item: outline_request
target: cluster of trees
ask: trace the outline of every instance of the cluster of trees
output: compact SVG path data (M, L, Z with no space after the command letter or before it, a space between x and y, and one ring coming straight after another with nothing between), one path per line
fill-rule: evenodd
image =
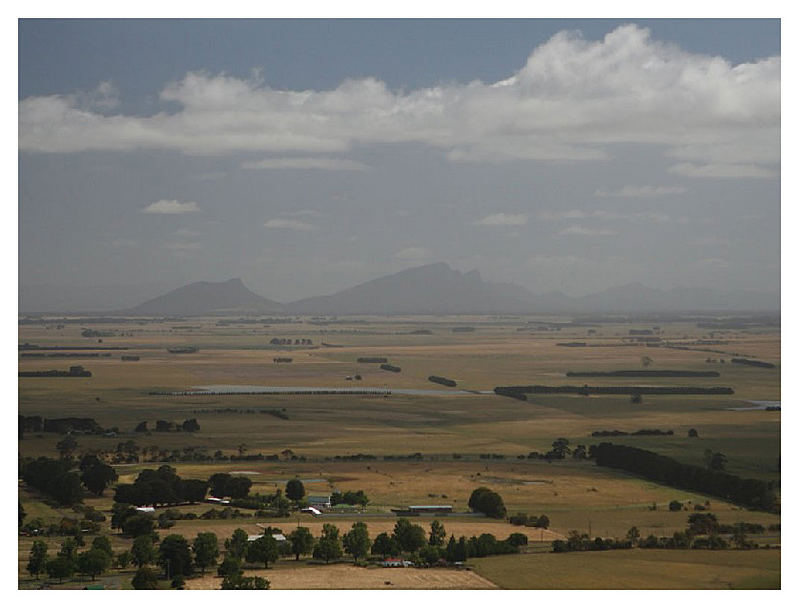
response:
M450 387L454 387L458 384L454 380L438 376L432 375L428 377L429 381Z
M381 369L392 372L397 373L401 372L401 368L387 363L380 365Z
M668 485L715 496L756 509L775 511L779 508L777 497L769 482L753 479L745 479L722 471L681 463L671 458L649 451L632 447L607 443L602 443L591 447L590 452L598 465L622 469Z
M730 362L734 363L753 366L767 368L775 368L775 365L771 363L758 360L747 359L743 358L732 358Z
M480 487L473 491L468 501L468 505L473 511L480 512L491 518L506 518L507 511L501 496L497 493L485 487Z
M586 446L582 444L578 445L573 449L569 447L569 441L565 438L558 438L553 442L549 451L545 453L540 453L537 451L531 451L526 458L531 459L544 459L550 461L564 459L570 455L575 459L584 459L588 458L588 452Z
M114 500L117 503L140 506L147 505L165 505L181 503L192 503L204 500L209 486L209 482L195 479L182 479L177 474L175 469L168 465L163 465L156 470L148 469L143 470L132 484L117 484Z
M99 460L96 455L88 454L81 459L79 466L81 472L81 481L90 492L98 496L102 495L104 490L112 483L118 481L118 475L114 468Z
M566 540L556 540L552 542L552 552L557 553L583 551L602 551L614 549L628 549L634 546L629 539L623 540L598 537L592 540L587 533L581 533L575 530L570 531Z
M384 357L360 357L355 360L359 363L376 363L383 364L388 363L388 359Z
M494 388L494 392L499 395L505 395L511 397L528 394L568 394L589 395L593 394L614 395L643 395L647 394L668 395L726 395L733 394L734 390L729 387L704 387L682 386L591 386L587 385L579 386L566 385L558 386L533 385L529 386L503 386Z
M275 345L287 346L296 345L312 345L313 343L312 339L298 338L300 339L282 338L276 338L278 337L270 339L270 344Z
M365 507L370 501L362 489L357 491L333 492L331 495L331 503L333 506L342 504L349 505L359 505Z
M525 513L517 513L517 514L509 517L509 522L514 525L541 528L546 529L549 527L550 521L546 515L536 516L529 516Z
M746 538L748 534L754 534L763 533L765 529L762 525L752 523L740 522L733 525L721 525L714 514L695 513L688 516L688 527L683 531L675 532L671 537L650 535L646 538L641 538L638 529L634 526L628 533L628 538L633 544L646 549L727 549L733 543L737 548L746 549L757 546ZM725 534L730 535L730 540L721 536Z
M76 573L83 575L90 576L92 580L110 568L114 557L108 537L95 537L89 550L78 553L78 542L72 538L64 541L56 556L51 558L48 555L48 547L45 541L35 540L31 549L27 566L28 572L37 579L43 574L60 582Z
M62 505L69 505L82 502L83 494L80 475L71 470L71 460L58 460L45 457L40 457L36 459L25 459L20 463L21 476L25 483L42 493L49 496Z
M674 430L668 430L665 431L657 429L641 429L634 432L627 432L616 430L607 431L609 430L596 431L592 432L591 437L597 437L622 436L669 436L674 435Z
M200 430L199 424L196 418L184 420L182 423L178 423L171 421L161 420L157 420L154 431L159 432L175 432L179 431L188 432L196 432ZM147 421L141 421L134 429L135 432L141 433L145 433L149 431Z
M222 498L223 497L229 497L236 499L247 497L252 484L251 480L244 476L233 476L227 473L218 473L212 475L209 479L208 483L210 487L211 496Z
M720 377L719 372L715 371L675 370L664 370L649 369L645 370L594 371L590 372L586 371L570 372L565 373L567 377Z

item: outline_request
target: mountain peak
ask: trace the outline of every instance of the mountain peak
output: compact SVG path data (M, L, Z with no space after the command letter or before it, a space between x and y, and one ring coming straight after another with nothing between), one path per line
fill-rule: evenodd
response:
M255 312L262 313L283 311L283 305L265 298L253 292L245 286L241 278L233 278L225 281L217 282L200 281L183 286L139 305L130 310L130 314L161 315L202 315L229 312Z

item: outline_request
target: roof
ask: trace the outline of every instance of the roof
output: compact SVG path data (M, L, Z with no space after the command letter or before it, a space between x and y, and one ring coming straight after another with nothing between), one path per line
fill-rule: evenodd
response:
M143 507L135 507L136 511L150 513L155 511L155 507L149 507L145 506Z
M329 502L332 496L328 495L310 495L306 498L309 502L314 501Z
M321 515L322 513L321 511L311 506L308 507L304 508L303 508L299 511L306 513L310 513L316 516L317 515Z

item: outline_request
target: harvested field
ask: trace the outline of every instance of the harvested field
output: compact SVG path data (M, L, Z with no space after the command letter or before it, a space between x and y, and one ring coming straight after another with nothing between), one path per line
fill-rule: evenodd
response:
M292 568L247 571L245 576L255 576L265 577L270 581L271 589L415 589L438 590L471 589L494 589L496 585L471 570L398 568L364 567L338 564L327 566L303 566ZM208 576L186 581L186 588L196 590L219 589L221 582L220 577Z

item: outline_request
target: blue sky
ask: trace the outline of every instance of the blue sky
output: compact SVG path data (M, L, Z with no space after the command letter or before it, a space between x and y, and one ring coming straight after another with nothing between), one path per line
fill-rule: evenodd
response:
M690 285L771 291L779 289L780 163L780 29L778 20L447 20L223 21L21 20L19 30L20 162L20 298L24 309L117 307L133 304L183 282L241 277L264 296L283 301L327 292L409 266L442 260L463 271L478 268L487 279L514 281L538 292L557 289L577 295L637 280L658 288Z

